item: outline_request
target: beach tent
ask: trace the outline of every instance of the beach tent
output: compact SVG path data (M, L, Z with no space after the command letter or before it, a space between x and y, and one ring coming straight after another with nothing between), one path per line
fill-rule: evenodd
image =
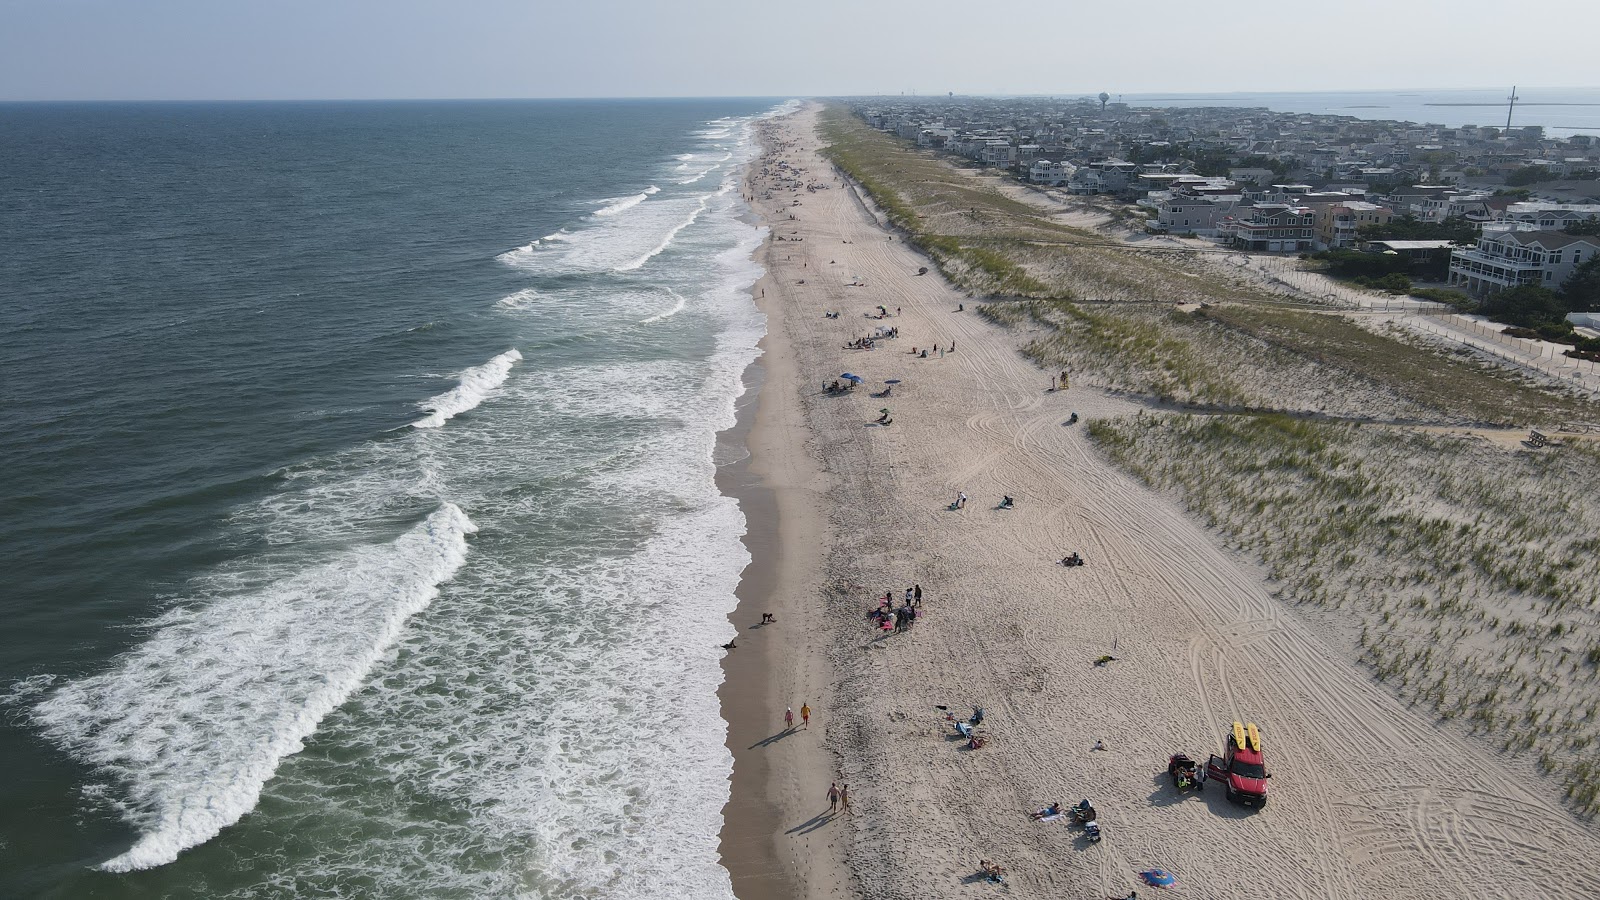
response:
M1152 886L1164 888L1171 888L1177 884L1177 879L1173 874L1163 869L1156 868L1139 873L1146 883Z

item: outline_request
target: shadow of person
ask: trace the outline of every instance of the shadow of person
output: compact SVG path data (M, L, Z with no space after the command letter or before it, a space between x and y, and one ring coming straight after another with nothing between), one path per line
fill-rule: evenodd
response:
M748 749L754 749L770 745L779 741L795 733L798 729L790 727L772 735L752 745Z
M1148 799L1150 805L1154 807L1165 807L1174 805L1182 802L1190 796L1187 792L1180 792L1173 783L1171 774L1164 769L1155 773L1153 777L1154 787Z
M832 810L820 813L803 823L788 830L785 834L808 834L826 825L834 818L836 813Z

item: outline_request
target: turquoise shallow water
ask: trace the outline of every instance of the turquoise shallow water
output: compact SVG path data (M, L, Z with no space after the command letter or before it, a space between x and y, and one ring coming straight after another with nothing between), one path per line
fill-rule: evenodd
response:
M715 851L728 766L715 696L718 650L743 554L741 513L711 483L714 433L727 425L763 322L747 298L758 231L743 222L734 173L752 152L748 123L773 101L709 101L318 104L0 105L0 284L0 460L6 469L0 535L10 566L0 650L1 710L0 895L67 897L214 896L531 897L728 896Z

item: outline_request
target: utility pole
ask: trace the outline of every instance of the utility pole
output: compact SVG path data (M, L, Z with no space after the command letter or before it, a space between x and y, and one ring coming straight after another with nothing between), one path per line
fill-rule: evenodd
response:
M1514 85L1511 94L1508 98L1508 111L1506 125L1507 132L1511 128L1512 116L1515 104L1518 98L1516 94L1516 88Z

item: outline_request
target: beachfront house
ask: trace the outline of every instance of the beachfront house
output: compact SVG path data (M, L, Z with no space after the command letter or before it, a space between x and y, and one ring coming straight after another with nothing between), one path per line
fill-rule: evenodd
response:
M1266 203L1240 210L1238 216L1231 217L1226 235L1236 249L1258 252L1291 252L1311 250L1315 239L1315 218L1312 208L1284 203Z
M1358 229L1364 226L1388 223L1395 216L1389 207L1360 200L1348 199L1340 202L1324 205L1317 209L1316 239L1319 246L1328 249L1354 248L1358 239Z
M1028 175L1030 183L1057 186L1067 182L1070 176L1066 165L1061 162L1056 162L1046 159L1036 159L1030 165Z
M1156 202L1157 216L1150 229L1168 233L1208 236L1215 234L1219 216L1223 207L1208 197L1200 197L1177 193Z
M1068 185L1070 192L1077 194L1119 193L1125 190L1136 180L1139 167L1134 163L1113 159L1107 159L1079 167L1072 175Z
M1580 237L1556 231L1510 231L1487 231L1473 248L1456 250L1450 255L1449 282L1476 294L1490 293L1520 285L1537 285L1553 289L1559 289L1576 267L1600 253L1600 237Z

